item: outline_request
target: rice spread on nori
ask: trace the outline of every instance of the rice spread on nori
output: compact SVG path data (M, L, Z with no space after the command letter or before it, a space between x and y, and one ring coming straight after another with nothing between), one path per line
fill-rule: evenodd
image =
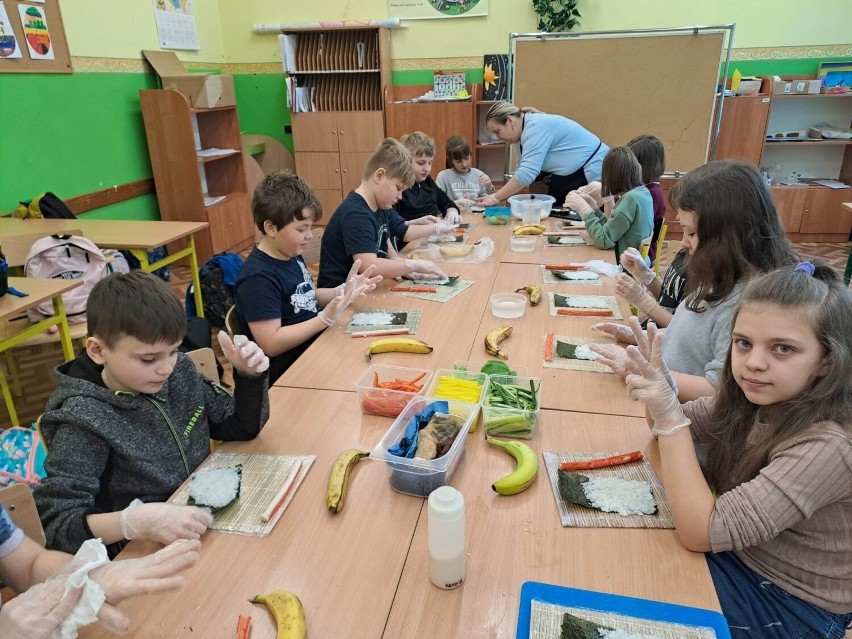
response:
M562 499L574 504L597 509L606 512L615 512L622 515L644 514L648 515L657 514L657 506L648 482L624 479L616 477L596 477L590 478L584 475L565 471L558 471L558 489Z
M189 496L188 503L202 507L207 507L214 511L219 510L228 506L238 499L240 492L242 465L236 465L222 468L201 469L192 474L192 478L189 485Z

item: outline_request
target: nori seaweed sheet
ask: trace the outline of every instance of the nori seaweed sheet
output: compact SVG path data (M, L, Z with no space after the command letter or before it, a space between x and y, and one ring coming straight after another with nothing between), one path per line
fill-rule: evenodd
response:
M558 489L562 499L574 504L592 508L596 508L589 501L581 485L589 480L587 476L580 474L560 470L558 473Z
M574 616L569 613L564 613L561 629L560 639L600 639L601 634L597 631L600 627L608 631L613 629Z
M556 346L556 355L559 357L571 359L577 359L575 353L578 345L559 341L557 339Z
M568 297L563 295L558 294L554 294L554 305L557 307L568 308L569 306L568 301Z

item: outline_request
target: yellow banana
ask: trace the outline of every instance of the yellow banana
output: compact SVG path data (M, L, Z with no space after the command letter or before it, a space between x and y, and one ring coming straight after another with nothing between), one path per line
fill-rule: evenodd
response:
M432 352L433 348L423 341L411 338L397 337L374 340L366 349L366 357L369 361L372 355L377 353L394 352L401 352L427 354Z
M473 245L464 244L457 246L440 246L439 249L443 256L453 258L460 257L464 257L470 254L473 249Z
M526 225L520 225L514 227L513 234L518 235L540 235L544 233L547 227L539 224L528 224Z
M503 326L489 332L485 338L485 349L490 355L499 357L504 359L508 359L508 355L499 348L499 343L511 335L513 328L510 326Z
M524 292L528 293L531 306L536 306L541 302L542 292L540 287L536 285L526 285L526 286L516 289L516 292Z
M531 486L537 475L539 468L538 458L534 450L527 444L515 440L506 441L488 438L488 443L503 448L516 460L516 468L512 473L492 483L492 489L500 495L512 495L522 492Z
M356 449L349 449L340 454L333 463L329 476L326 499L327 506L330 512L335 513L339 513L343 508L350 474L355 465L362 459L369 456L369 452Z
M277 590L266 594L258 595L250 602L265 605L276 621L277 629L277 639L303 639L307 637L305 616L303 607L299 599L294 593L284 590Z

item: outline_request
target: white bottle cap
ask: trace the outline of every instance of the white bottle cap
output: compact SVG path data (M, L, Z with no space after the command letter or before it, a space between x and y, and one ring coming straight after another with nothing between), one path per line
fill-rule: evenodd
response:
M457 490L450 486L443 486L436 489L430 493L428 500L428 505L431 515L440 519L453 519L458 516L458 512L464 508L464 499L462 494Z

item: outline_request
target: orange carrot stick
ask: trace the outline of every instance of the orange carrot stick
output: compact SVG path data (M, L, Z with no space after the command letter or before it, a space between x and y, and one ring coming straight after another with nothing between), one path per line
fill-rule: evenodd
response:
M240 615L239 617L237 629L237 639L250 639L251 631L251 616L247 615Z
M609 309L581 308L560 308L556 310L557 315L572 316L602 316L609 317L613 316L613 311Z
M620 465L642 460L643 456L642 452L637 450L629 453L604 458L567 462L563 462L559 464L559 470L566 471L595 469Z
M545 346L545 361L553 361L553 354L555 335L554 333L550 333L546 335Z

